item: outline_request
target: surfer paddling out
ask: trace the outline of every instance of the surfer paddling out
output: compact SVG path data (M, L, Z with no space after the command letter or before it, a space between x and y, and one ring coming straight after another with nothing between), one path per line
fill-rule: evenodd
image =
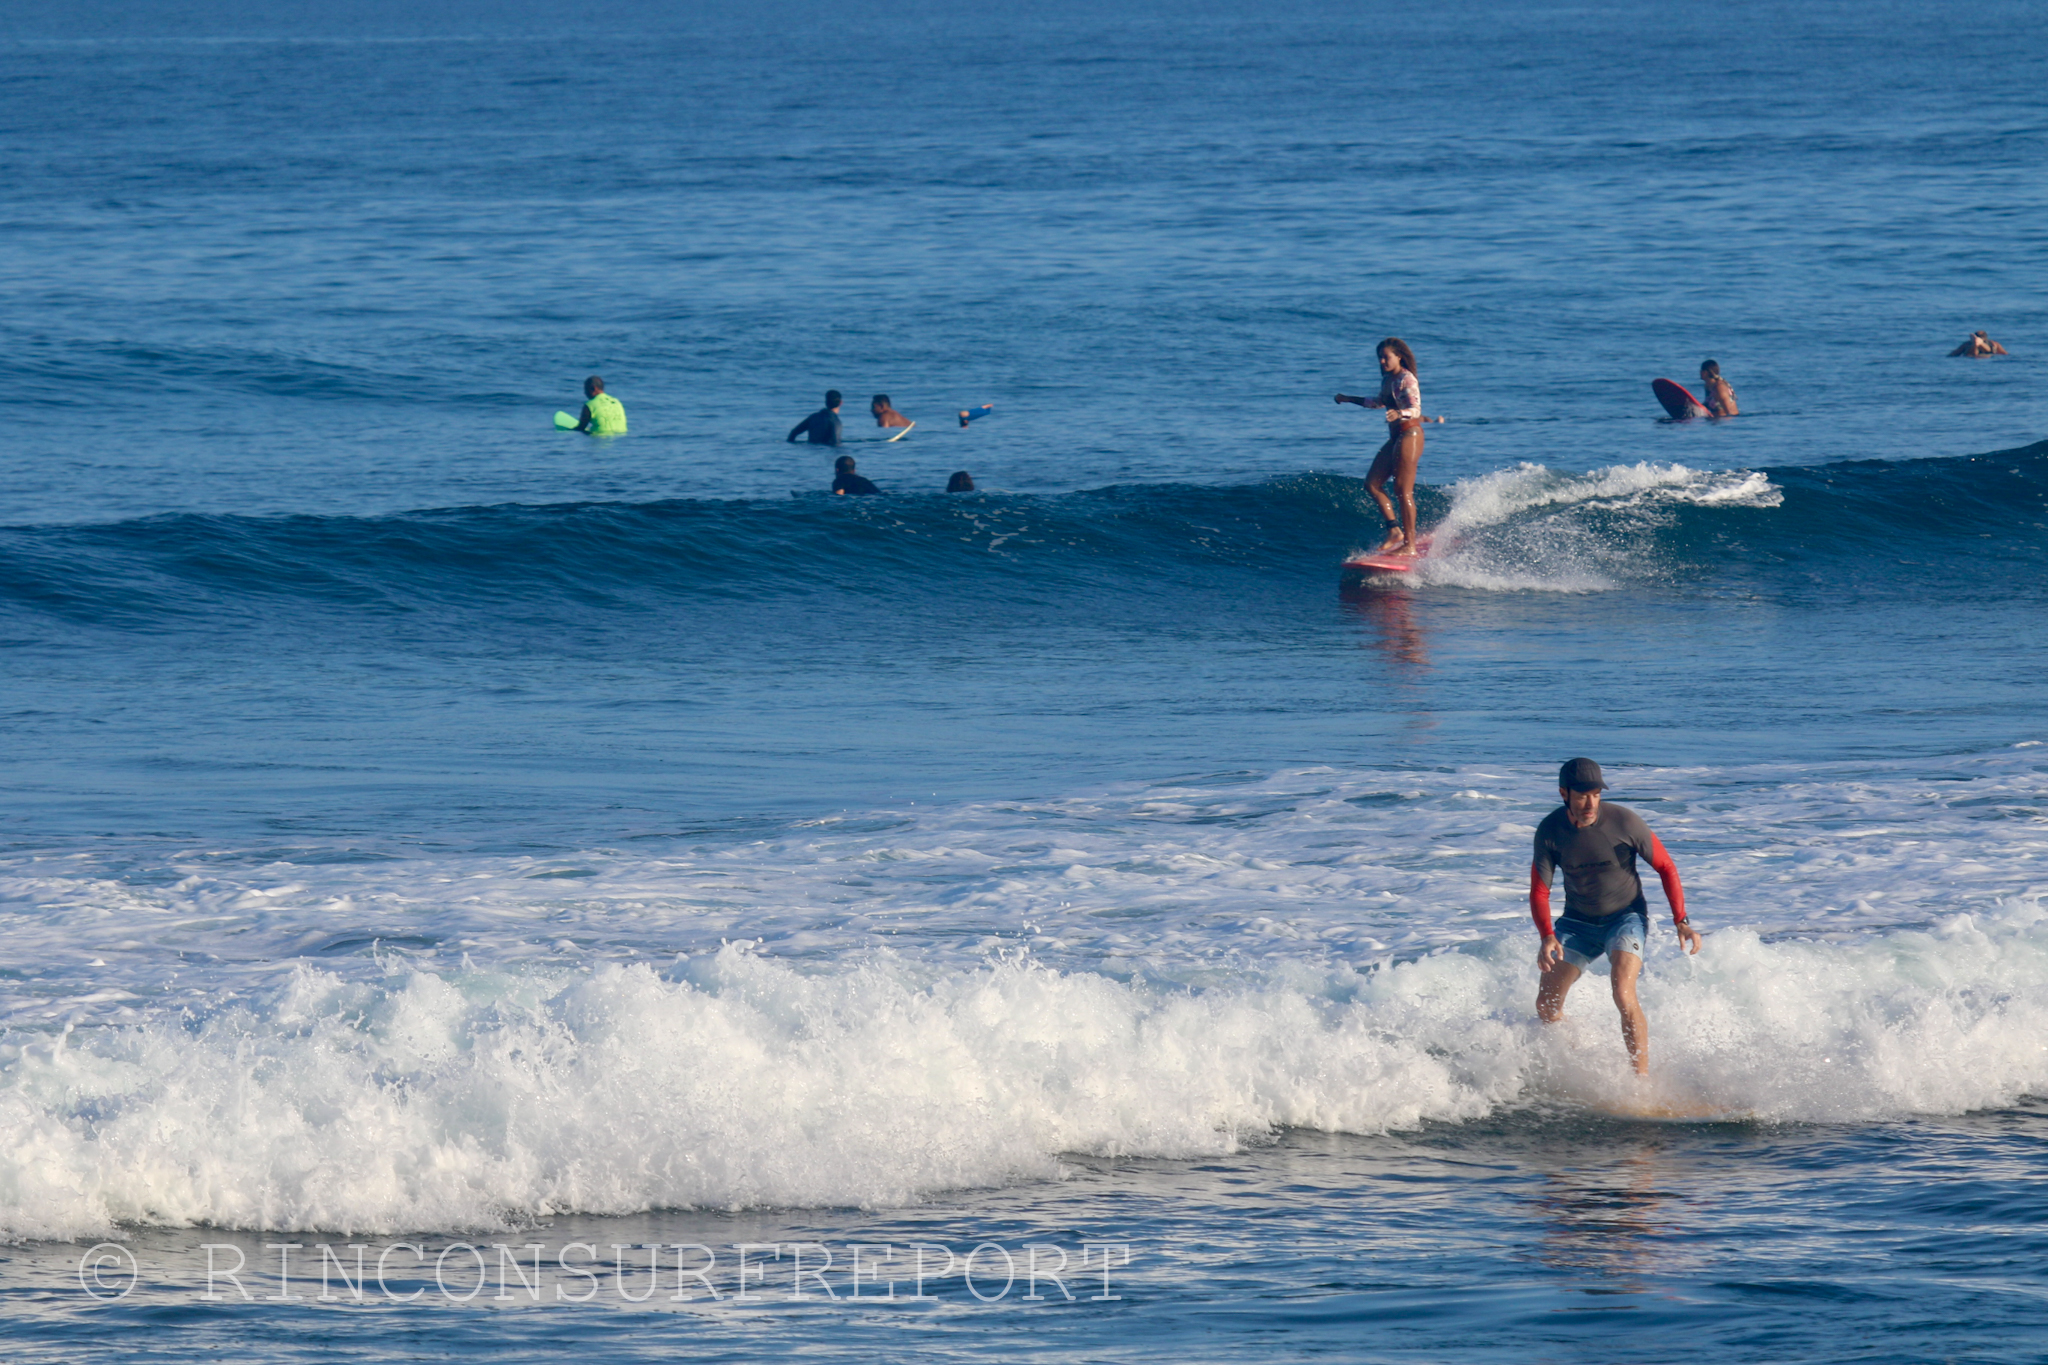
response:
M1377 354L1383 378L1378 396L1369 398L1338 393L1333 400L1339 404L1350 403L1367 408L1385 408L1389 437L1377 452L1367 477L1367 490L1378 505L1389 532L1375 554L1413 556L1421 551L1416 530L1416 510L1413 490L1423 444L1421 401L1414 354L1403 340L1389 336L1378 345ZM1399 515L1382 488L1392 474L1401 505Z
M1699 952L1701 935L1689 924L1676 864L1639 815L1625 807L1603 803L1601 793L1608 786L1596 761L1577 757L1561 765L1558 790L1564 804L1541 821L1535 833L1529 897L1532 917L1542 937L1537 960L1541 976L1536 1012L1545 1024L1560 1022L1567 993L1586 968L1603 953L1609 958L1612 996L1620 1013L1623 1038L1636 1074L1648 1075L1649 1029L1635 990L1648 933L1647 904L1637 869L1638 858L1646 860L1659 875L1679 937L1689 953ZM1567 894L1564 913L1553 925L1550 909L1550 878L1562 866Z

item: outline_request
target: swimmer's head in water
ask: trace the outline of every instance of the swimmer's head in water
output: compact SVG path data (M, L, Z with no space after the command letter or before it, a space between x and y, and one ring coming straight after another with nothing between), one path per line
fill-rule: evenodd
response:
M1702 378L1720 378L1720 368L1716 360L1708 359L1701 363L1700 372Z
M1376 354L1384 355L1390 353L1398 359L1402 368L1413 374L1418 373L1417 364L1414 354L1409 346L1398 337L1389 337L1382 340L1376 348Z
M957 471L951 475L946 491L950 493L970 492L976 491L974 482L968 471Z
M825 396L825 406L829 409L836 409L841 405L842 396L839 390L828 390Z
M584 388L587 397L593 397L600 393L604 392L605 386L604 381L600 376L592 375L585 380Z
M842 455L835 460L835 474L845 474L854 472L856 467L854 456Z
M889 396L885 394L875 394L871 400L871 411L879 411L889 409L891 405Z

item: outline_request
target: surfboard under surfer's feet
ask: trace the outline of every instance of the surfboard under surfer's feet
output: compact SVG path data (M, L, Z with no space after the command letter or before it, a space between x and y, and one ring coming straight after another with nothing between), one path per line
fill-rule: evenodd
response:
M1389 549L1382 548L1356 553L1342 563L1346 570L1378 570L1404 573L1412 570L1430 554L1433 538L1424 534L1414 547L1409 547L1399 540L1389 540L1397 548Z

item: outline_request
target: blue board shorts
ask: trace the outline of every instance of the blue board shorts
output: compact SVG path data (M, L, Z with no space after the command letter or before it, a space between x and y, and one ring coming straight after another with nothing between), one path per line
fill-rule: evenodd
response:
M1564 959L1583 970L1604 954L1627 952L1642 958L1648 935L1647 914L1642 910L1628 910L1600 922L1577 919L1568 914L1558 918L1553 927L1562 947Z

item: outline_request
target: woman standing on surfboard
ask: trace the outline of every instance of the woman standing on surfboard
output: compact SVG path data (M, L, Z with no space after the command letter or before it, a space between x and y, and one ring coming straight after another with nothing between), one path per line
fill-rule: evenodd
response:
M1385 408L1389 437L1377 452L1367 477L1367 491L1375 499L1390 530L1378 553L1417 554L1416 511L1413 489L1424 442L1421 428L1423 420L1414 354L1406 343L1394 336L1380 342L1376 352L1383 376L1379 394L1372 399L1338 393L1336 403L1354 403L1365 408ZM1400 503L1399 517L1382 487L1392 473Z

